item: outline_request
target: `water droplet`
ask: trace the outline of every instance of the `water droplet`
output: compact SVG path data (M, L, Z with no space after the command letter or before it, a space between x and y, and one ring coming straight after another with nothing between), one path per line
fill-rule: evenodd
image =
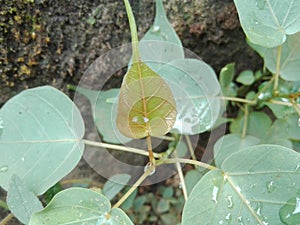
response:
M300 127L300 116L298 119L298 127Z
M5 166L1 166L0 169L0 173L3 172L7 172L9 168L7 165L3 165Z
M25 159L23 156L21 159L24 163Z
M256 6L259 10L263 10L265 8L266 0L256 0Z
M0 136L2 134L3 130L4 126L3 128L3 121L0 117Z
M296 197L296 205L294 211L292 213L293 215L299 213L300 213L300 198L298 197Z
M241 217L238 217L238 224L240 225L244 225L244 222L243 217L239 216Z
M228 202L227 206L228 208L232 208L233 206L232 196L230 195L229 195L225 198L227 198L227 202Z
M218 224L223 224L223 220L220 220Z
M217 196L219 189L219 188L215 186L213 188L212 197L213 203L214 201L217 205Z
M144 168L144 172L146 172L151 166L152 168L152 170L149 175L150 176L154 174L156 170L155 171L155 166L154 168L150 162L149 163L148 162Z
M225 218L226 218L227 224L231 224L230 223L232 219L231 213L228 213Z
M266 185L268 193L272 193L276 188L276 184L275 186L274 181L269 181L265 183L267 184Z
M296 167L295 171L300 171L300 165L299 163Z
M135 123L141 124L149 122L149 118L141 116L134 116L131 121Z
M152 33L153 31L155 33L160 31L160 26L156 25L154 25L152 29Z
M255 208L255 211L258 216L261 216L262 206L260 202L257 202L257 204Z

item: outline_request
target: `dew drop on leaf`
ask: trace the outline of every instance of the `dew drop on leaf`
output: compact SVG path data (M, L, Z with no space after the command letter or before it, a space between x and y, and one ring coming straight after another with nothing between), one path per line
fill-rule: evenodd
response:
M160 26L156 25L154 25L152 29L152 32L156 33L160 31Z
M213 202L217 204L217 197L219 189L219 188L215 186L213 187L212 198Z
M227 198L227 202L228 202L227 206L228 208L232 208L233 206L232 195L229 195L225 198Z
M266 0L256 0L256 5L257 9L262 10L265 8Z
M300 127L300 116L298 119L298 127ZM0 128L1 130L1 126ZM0 122L1 122L1 121L0 120Z
M9 168L7 165L3 165L5 166L1 166L0 169L0 173L3 172L7 172Z
M276 184L275 186L274 181L268 181L267 183L266 181L266 186L268 193L272 193L276 188Z
M146 172L149 168L151 165L151 163L147 163L145 167L144 168L144 172ZM155 171L155 167L153 167L153 169L149 175L150 176L154 174L156 170Z

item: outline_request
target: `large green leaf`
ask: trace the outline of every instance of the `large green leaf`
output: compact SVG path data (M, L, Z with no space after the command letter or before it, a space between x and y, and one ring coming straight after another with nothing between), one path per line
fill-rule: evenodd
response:
M29 225L68 225L83 225L81 224L90 225L99 225L103 224L118 225L134 225L123 211L117 208L112 209L109 201L106 197L94 191L88 189L80 188L71 188L60 192L56 195L45 209L41 211L36 213L31 217Z
M261 141L257 138L252 136L247 136L243 137L242 138L240 134L228 134L223 136L215 143L214 148L214 155L215 163L217 167L220 167L224 160L230 155L247 147L253 146L258 144Z
M280 224L280 211L281 207L285 206L290 199L296 197L300 186L300 154L290 149L279 146L271 145L262 145L258 146L254 146L230 155L222 164L220 170L214 170L207 173L198 183L194 188L185 205L182 218L182 225L199 224ZM300 208L295 202L288 202L293 209Z
M15 175L11 175L11 180L9 186L7 197L7 202L9 209L14 215L19 220L24 224L28 224L31 216L33 213L39 211L43 209L43 205L42 204L39 200L38 198L32 191L28 190L24 183L20 178Z
M221 91L217 78L212 68L204 62L194 59L177 59L162 67L158 72L166 81L170 87L175 97L177 109L177 118L174 126L174 130L180 133L189 135L196 134L209 130L215 123L221 110L221 100L217 97Z
M282 1L284 0L234 0L235 4L237 8L242 27L251 42L267 47L273 47L281 45L286 41L286 35L291 35L297 33L300 29L300 15L299 17L300 5L297 0Z
M63 93L52 87L46 86L23 91L19 94L8 101L0 110L0 116L3 120L3 133L0 137L0 151L1 155L0 162L0 172L0 184L4 189L8 189L10 179L12 174L15 174L23 180L28 190L32 191L37 195L41 194L56 183L73 169L81 158L84 147L82 140L84 133L84 124L80 112L69 98Z
M162 0L156 0L156 14L155 18L154 23L141 40L139 44L141 55L141 59L152 69L157 72L158 69L164 64L176 59L184 58L184 53L183 49L182 44L178 36L166 17L163 5Z
M286 80L293 81L299 81L300 79L299 73L300 67L300 32L299 32L295 34L287 37L287 41L282 45L281 59L280 64L280 71L279 73L282 78ZM266 66L271 72L275 73L276 71L276 64L278 52L278 48L272 48L270 49L266 49L265 54L265 58L264 56ZM299 23L300 25L300 20Z
M118 144L122 143L123 144L130 141L131 139L124 136L120 132L117 128L116 123L116 119L117 111L116 113L117 106L116 108L119 93L119 89L112 89L105 91L95 91L79 87L75 88L75 87L71 88L77 91L81 94L85 96L90 102L92 107L92 112L95 124L99 132L102 136L104 141L107 142Z

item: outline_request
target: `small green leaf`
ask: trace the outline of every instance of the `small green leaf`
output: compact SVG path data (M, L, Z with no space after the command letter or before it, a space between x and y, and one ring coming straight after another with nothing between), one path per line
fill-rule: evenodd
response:
M268 48L278 46L283 44L286 39L286 35L291 35L297 33L300 29L300 18L299 16L300 6L297 1L268 0L255 0L251 1L247 0L234 0L235 5L236 5L241 23L243 29L250 41L254 43Z
M156 211L159 213L163 213L168 211L170 207L170 202L167 200L163 198L162 199L161 198L157 204L156 209Z
M172 91L176 100L177 112L177 116L173 131L189 135L198 134L212 128L219 116L221 109L221 100L214 97L219 95L221 91L216 75L211 67L205 63L196 59L177 59L162 67L158 72L165 79Z
M104 184L103 189L103 194L110 200L112 200L125 186L128 182L130 180L131 176L127 174L118 174L109 178L109 180Z
M280 71L279 73L282 79L292 81L299 81L300 79L299 73L300 67L300 32L299 32L295 34L287 37L287 40L282 46L280 65ZM265 52L265 58L264 56L266 66L271 72L275 73L276 71L276 62L277 58L278 48L270 48L272 49L267 49Z
M240 134L228 134L223 136L215 143L214 148L214 153L215 163L217 167L220 167L223 162L226 158L232 154L241 150L247 147L253 146L258 144L261 141L257 138L252 136L247 136L243 138L242 138Z
M43 194L45 202L48 204L56 194L63 190L63 188L59 182L57 183L46 191L44 195Z
M235 73L235 64L233 63L229 63L231 64L227 64L226 66L222 68L220 72L219 79L220 85L224 96L236 96L237 93L235 83L234 85L233 80Z
M152 69L156 72L160 67L169 62L176 59L184 59L184 53L181 41L180 40L175 31L169 22L166 16L163 5L162 0L156 0L156 13L154 23L141 40L139 44L141 55L141 59Z
M236 79L236 81L242 84L246 85L250 85L254 83L255 79L253 71L249 70L244 70L246 71L241 72Z
M43 206L36 195L31 191L27 189L26 185L24 183L20 178L15 175L12 175L8 190L7 199L7 204L9 208L9 210L13 213L16 218L24 224L28 224L31 216L34 213L43 209Z
M36 213L31 217L29 225L54 225L81 224L85 223L87 225L103 224L118 225L133 225L125 213L121 210L117 208L112 209L109 201L106 197L94 191L88 189L80 188L71 188L60 192L56 195L45 209L41 211Z
M300 154L290 149L274 145L260 145L251 147L235 153L231 155L223 161L220 170L214 170L209 172L200 180L191 193L184 207L182 219L182 225L199 224L199 221L205 221L205 224L277 224L280 220L280 209L292 198L296 197L300 184Z
M0 175L0 185L7 191L11 175L14 174L21 178L28 189L38 195L42 194L72 170L78 163L83 153L84 145L82 139L84 132L84 124L80 112L74 104L66 95L54 88L49 86L45 86L27 90L22 92L8 101L0 110L0 115L5 125L0 141L1 156L0 159L0 168L4 167L7 169Z

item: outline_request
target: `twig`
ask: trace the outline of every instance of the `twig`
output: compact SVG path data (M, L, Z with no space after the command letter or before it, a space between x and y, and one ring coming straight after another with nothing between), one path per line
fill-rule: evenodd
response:
M197 160L195 155L194 150L192 146L192 144L189 136L187 135L185 135L185 137L188 148L189 151L192 159L195 160Z
M149 156L148 152L143 150L130 147L123 146L111 144L98 142L94 141L90 141L90 140L83 139L83 142L88 145L98 147L106 148L128 152L135 153L140 155ZM157 153L153 153L154 157L156 158L160 158L162 157L161 154Z
M276 66L276 73L274 75L275 79L274 77L274 83L273 92L275 96L278 94L279 77L280 69L281 53L282 49L282 45L281 45L279 46L278 47L277 55Z
M241 137L244 138L245 138L245 137L247 133L248 124L249 116L249 107L246 103L245 107L244 116L244 121L242 133Z
M11 213L7 215L0 223L0 225L5 225L15 216Z
M165 164L171 164L179 162L180 163L185 163L199 166L203 168L211 170L215 170L218 169L218 168L202 162L194 160L181 158L170 158L172 159L167 159L163 161L159 164L156 165Z
M183 173L182 168L179 162L176 162L175 165L176 165L176 169L177 169L180 180L181 185L183 193L183 195L186 202L188 197L187 190L185 182ZM176 148L174 152L175 158L179 157L178 156Z

